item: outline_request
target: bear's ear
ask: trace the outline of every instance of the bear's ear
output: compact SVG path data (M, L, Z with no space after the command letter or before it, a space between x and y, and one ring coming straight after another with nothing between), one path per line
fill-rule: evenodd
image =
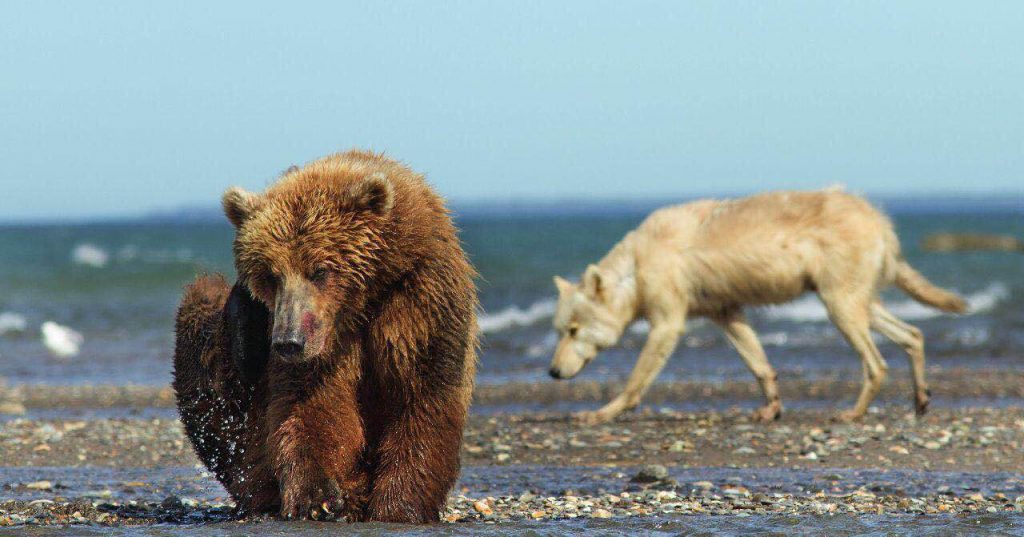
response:
M392 184L385 174L378 172L367 177L355 185L350 192L351 198L357 207L365 208L378 215L384 215L390 212L394 203L394 189Z
M239 228L258 207L261 201L258 195L249 192L239 187L232 187L225 192L222 198L222 205L225 215L235 228Z

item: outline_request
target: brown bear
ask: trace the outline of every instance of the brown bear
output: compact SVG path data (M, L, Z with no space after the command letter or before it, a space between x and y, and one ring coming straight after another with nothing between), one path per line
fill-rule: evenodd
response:
M472 392L476 357L476 297L473 273L443 202L420 176L398 162L371 152L350 151L290 169L262 195L231 188L223 197L224 212L236 229L234 252L238 281L232 288L220 276L202 276L187 287L177 316L174 382L181 419L199 457L235 499L241 513L275 513L287 518L330 518L417 523L437 521L459 473L462 432Z

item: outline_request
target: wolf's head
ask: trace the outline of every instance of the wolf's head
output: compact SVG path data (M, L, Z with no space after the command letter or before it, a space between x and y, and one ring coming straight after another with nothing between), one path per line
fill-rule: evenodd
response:
M561 337L555 351L550 371L551 376L557 379L566 379L574 377L603 349L615 345L632 318L624 314L614 295L620 283L613 275L603 272L598 266L590 265L578 285L557 276L553 279L559 293L558 304L553 323Z

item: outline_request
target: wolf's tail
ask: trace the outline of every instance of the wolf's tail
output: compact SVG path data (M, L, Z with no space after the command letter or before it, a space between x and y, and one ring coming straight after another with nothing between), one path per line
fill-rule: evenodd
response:
M904 260L900 259L897 264L895 279L895 284L917 301L947 312L956 313L965 313L967 309L967 303L962 297L950 291L937 287L929 281L912 267Z

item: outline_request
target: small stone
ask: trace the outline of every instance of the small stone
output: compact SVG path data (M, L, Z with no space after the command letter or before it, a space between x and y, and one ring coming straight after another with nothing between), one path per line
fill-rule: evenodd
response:
M536 510L531 513L531 518L536 519L540 519L544 518L546 515L545 511L540 510Z
M606 509L601 508L594 510L591 514L591 518L602 518L600 519L610 518L614 515Z
M509 460L511 456L507 453L500 453L496 455L495 460L498 462L505 462Z
M476 501L473 505L474 510L481 514L486 516L493 514L493 509L484 501Z
M180 498L176 496L172 495L165 498L161 503L161 508L169 510L175 510L183 508L184 506Z
M756 454L756 451L752 448L747 446L743 446L738 448L733 451L733 454L742 455L749 455Z
M0 401L0 414L18 415L22 415L26 413L26 407L21 402L9 400Z
M942 446L941 442L935 441L927 441L929 442L925 442L923 447L930 450L936 450L940 449Z
M39 481L31 482L26 484L25 487L29 489L36 490L52 490L52 482L45 480L41 480Z
M665 480L668 476L668 472L665 466L656 464L644 466L636 475L633 479L634 482L645 483L652 483Z
M705 490L714 488L714 484L709 481L699 481L692 483L693 487L701 489L705 489Z
M906 447L897 445L898 446L891 446L888 450L891 452L903 455L909 455L909 451Z
M723 488L722 492L725 496L736 497L745 496L749 496L749 491L746 487L733 485Z
M803 456L804 459L813 461L818 460L818 456L817 453L812 451Z

